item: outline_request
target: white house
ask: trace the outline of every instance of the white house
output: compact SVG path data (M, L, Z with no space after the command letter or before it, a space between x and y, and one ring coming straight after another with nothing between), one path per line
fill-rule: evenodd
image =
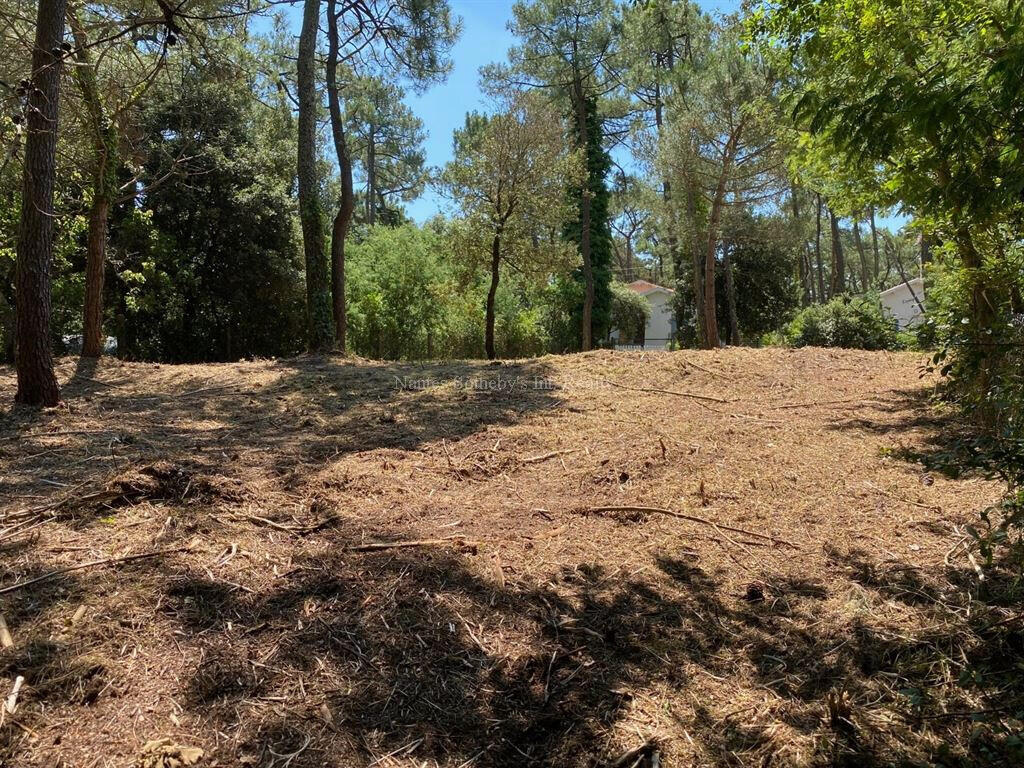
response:
M646 298L650 306L650 311L643 336L639 339L622 339L617 329L612 331L610 335L617 349L666 349L676 333L676 321L672 305L674 290L643 280L638 280L628 284L628 288Z
M917 277L906 283L901 283L887 290L880 293L880 299L884 313L896 320L898 325L901 330L915 326L923 322L923 311L922 306L925 300L924 283L923 278Z

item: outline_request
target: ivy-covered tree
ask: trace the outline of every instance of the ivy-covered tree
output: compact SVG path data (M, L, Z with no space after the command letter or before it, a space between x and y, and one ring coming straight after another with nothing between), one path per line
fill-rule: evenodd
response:
M578 244L582 263L579 276L583 286L580 320L582 350L587 350L607 333L610 318L611 238L609 226L606 178L610 164L603 142L602 117L598 108L598 100L618 87L619 81L614 65L619 39L617 33L617 11L611 0L521 0L513 6L513 20L509 27L520 39L520 45L510 50L510 67L504 71L492 70L492 77L526 87L547 90L562 103L571 119L576 148L584 151L587 183L569 187L577 203L578 213L566 228L566 236Z

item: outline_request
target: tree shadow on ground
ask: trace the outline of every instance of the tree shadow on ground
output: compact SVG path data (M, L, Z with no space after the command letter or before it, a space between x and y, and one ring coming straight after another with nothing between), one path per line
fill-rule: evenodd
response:
M0 610L24 624L39 618L56 631L0 658L0 673L30 677L24 703L41 729L44 711L108 706L111 718L136 689L175 697L182 739L200 740L211 762L265 768L387 765L587 767L611 765L629 741L686 736L695 763L726 765L1010 764L1018 683L992 686L1024 646L1019 625L989 626L993 619L970 607L969 572L876 561L863 551L838 549L827 553L836 578L824 584L789 574L760 574L764 584L746 595L730 594L726 577L711 559L655 553L653 568L628 575L590 561L565 565L544 577L491 575L471 546L456 543L368 552L355 550L373 521L333 517L328 527L274 528L258 536L289 554L285 563L252 559L245 567L262 575L236 585L221 568L225 557L191 553L106 572L68 574L21 598L0 597ZM172 547L205 532L231 542L217 506L242 507L246 499L230 481L257 466L283 493L298 489L335 457L370 451L416 451L461 439L488 446L487 425L509 425L562 404L557 390L535 386L510 399L499 388L452 390L452 378L545 378L543 360L492 367L473 364L379 364L371 373L338 360L308 358L275 364L281 375L266 382L178 381L174 392L141 394L81 379L80 396L120 415L117 438L122 446L119 495L73 516L74 525L92 527L142 501L168 501L174 526L160 532L160 546ZM120 666L132 647L149 642L179 667L156 687ZM672 703L676 733L624 734L620 726L658 697ZM977 701L958 688L964 671L983 670L979 689L997 722L985 732L973 732ZM3 582L45 571L48 554L28 539L9 551L18 566ZM109 465L81 465L55 477L92 486L109 481ZM8 725L0 733L0 756L17 762L27 734ZM81 601L103 617L88 631L63 626ZM896 608L917 617L911 634L875 615ZM871 421L851 421L834 428L872 429ZM826 601L840 602L838 617L823 610ZM396 540L407 533L393 528L380 533Z

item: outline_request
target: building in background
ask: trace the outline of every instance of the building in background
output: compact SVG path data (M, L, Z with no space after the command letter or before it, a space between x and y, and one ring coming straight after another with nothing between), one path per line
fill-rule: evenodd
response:
M922 278L916 277L880 293L879 297L884 311L886 315L895 319L900 330L915 327L923 322L924 316L923 306L925 301L924 282Z
M637 280L628 284L628 288L646 298L650 306L650 311L642 339L621 339L618 329L613 330L610 335L616 349L667 349L676 335L676 320L672 305L675 290L643 280Z

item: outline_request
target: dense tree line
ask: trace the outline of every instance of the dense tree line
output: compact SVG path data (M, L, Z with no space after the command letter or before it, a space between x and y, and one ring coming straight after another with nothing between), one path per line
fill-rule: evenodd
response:
M444 168L426 168L423 124L402 100L407 89L428 89L445 79L460 26L443 0L345 3L309 0L262 24L254 6L212 2L68 5L40 2L30 15L23 0L4 0L3 46L25 54L0 61L2 101L0 330L8 358L18 357L21 401L52 404L58 397L50 356L79 344L83 356L98 356L112 335L121 357L173 361L222 360L332 350L384 357L497 356L585 350L608 343L611 328L635 325L638 309L621 284L643 278L675 289L676 344L711 347L801 336L814 320L801 309L826 304L842 317L852 295L868 296L928 272L947 314L962 306L971 320L957 359L989 380L998 373L1002 352L992 333L1019 302L1019 290L994 283L1016 264L1020 169L1016 151L1019 10L1006 3L963 0L944 16L940 32L927 26L933 6L922 0L898 20L911 43L870 34L900 16L886 0L788 0L763 5L749 15L712 18L693 3L522 0L513 6L510 28L518 40L505 61L483 68L480 85L492 105L455 133L455 158ZM443 215L421 227L407 222L402 205L434 184L448 202ZM895 234L878 222L897 209L910 215L908 226ZM855 18L861 21L853 38L840 31ZM929 344L945 338L932 323Z

